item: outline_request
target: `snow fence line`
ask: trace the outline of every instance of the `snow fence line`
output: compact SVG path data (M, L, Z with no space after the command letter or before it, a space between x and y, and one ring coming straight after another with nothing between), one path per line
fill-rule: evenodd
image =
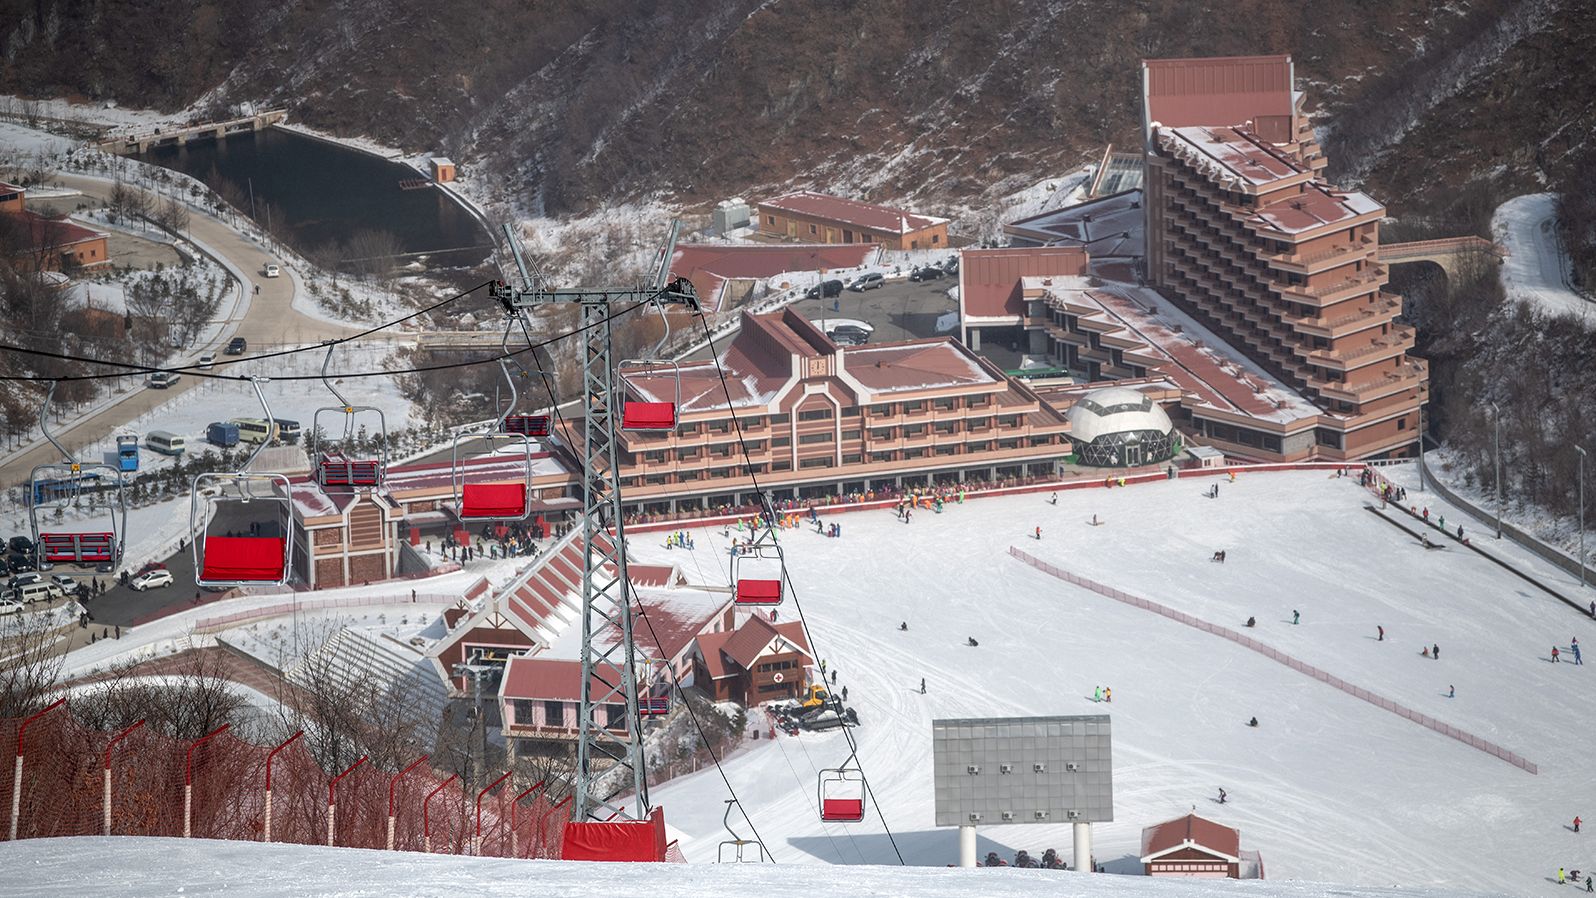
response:
M1233 630L1110 587L1040 560L1012 545L1008 550L1011 556L1048 575L1136 608L1151 611L1193 628L1227 639L1277 662L1369 703L1505 761L1532 774L1539 774L1537 765L1513 752L1355 685Z
M969 499L1084 489L1107 488L1123 479L1125 486L1175 479L1248 473L1263 473L1306 470L1358 470L1365 465L1361 462L1296 462L1202 468L1175 469L1177 475L1172 479L1166 469L1110 476L1100 480L1096 478L1052 481L1014 486L967 490L964 498ZM627 532L647 532L727 525L746 520L759 512L758 506L746 506L733 514L694 516L688 513L676 519L625 523ZM900 496L869 501L829 503L820 499L806 500L804 505L776 511L806 512L811 508L825 514L894 508L899 504ZM961 484L946 484L925 489L956 488Z

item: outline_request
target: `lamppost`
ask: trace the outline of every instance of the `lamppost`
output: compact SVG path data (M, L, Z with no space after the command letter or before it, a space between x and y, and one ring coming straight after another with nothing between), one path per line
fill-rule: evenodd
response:
M1503 497L1501 482L1500 437L1500 415L1499 408L1496 403L1489 403L1493 413L1494 444L1493 455L1494 460L1497 513L1496 528L1496 538L1500 539L1502 535Z
M1579 453L1579 467L1578 471L1579 491L1579 542L1580 584L1582 588L1586 585L1585 525L1585 463L1588 453L1582 446L1574 445L1575 450Z
M1424 407L1421 403L1418 410L1419 425L1418 430L1418 462L1419 488L1421 492L1425 491L1426 482L1424 458Z

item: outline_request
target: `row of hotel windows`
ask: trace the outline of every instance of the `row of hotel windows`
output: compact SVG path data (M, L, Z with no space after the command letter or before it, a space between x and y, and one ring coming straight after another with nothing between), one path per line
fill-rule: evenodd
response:
M878 403L867 407L855 406L842 407L840 417L856 417L867 412L870 417L884 417L896 414L911 415L921 413L929 409L939 411L951 411L961 409L984 409L993 405L990 393L964 397L941 397L928 400L915 400L898 403ZM727 418L684 424L678 427L677 434L709 433L722 434L733 432L732 420ZM757 429L766 425L777 426L789 424L794 417L786 412L765 416L739 416L737 423L742 429ZM799 411L795 417L801 422L828 420L834 418L834 409L828 406Z
M1057 444L1068 438L1060 434L1036 436L1025 439L988 440L931 447L921 447L882 452L842 454L841 465L886 463L933 457L942 457L991 451L995 448L1000 451ZM747 467L740 463L706 470L696 469L679 469L671 473L648 474L622 478L622 486L654 485L743 476ZM757 462L752 465L755 474L792 471L795 466L790 458L780 458L767 463ZM829 454L798 460L798 469L832 468L838 465L836 457Z
M543 726L552 727L569 727L574 728L577 724L574 716L579 712L577 704L556 700L543 700L544 721ZM618 703L608 703L603 706L603 715L606 727L614 729L625 729L625 705ZM521 726L534 726L534 700L515 699L513 703L515 723ZM565 711L568 706L574 710L572 722L568 724L565 719Z
M983 433L989 429L992 418L984 417L959 420L938 421L927 424L910 424L869 429L870 440L914 439L929 432L940 435L956 435L960 433ZM740 454L730 442L706 447L694 446L636 452L637 461L644 464L697 461L701 458L724 459ZM800 446L832 444L837 437L833 430L799 435L797 442ZM1021 415L1006 415L995 418L998 428L1018 428L1021 424ZM790 448L793 439L787 436L777 436L768 440L768 449ZM748 453L762 453L767 450L767 440L745 440ZM861 440L863 431L858 429L841 430L841 442Z

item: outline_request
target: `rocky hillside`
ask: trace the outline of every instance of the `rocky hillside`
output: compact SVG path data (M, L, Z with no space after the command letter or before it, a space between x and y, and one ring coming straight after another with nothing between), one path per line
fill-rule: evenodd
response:
M1184 0L830 0L434 0L426 5L387 0L151 0L0 0L0 92L76 95L165 108L245 99L287 104L301 122L414 149L440 149L497 178L507 201L528 214L570 214L621 200L660 197L696 204L779 185L816 185L873 198L910 198L949 209L967 208L1075 165L1110 143L1136 140L1140 57L1291 52L1331 131L1376 102L1389 112L1376 132L1348 142L1351 174L1392 189L1401 201L1438 184L1429 162L1404 151L1416 139L1480 171L1503 164L1528 172L1538 161L1522 151L1539 130L1526 120L1547 109L1538 95L1570 81L1553 59L1577 60L1571 46L1548 55L1552 22L1589 6L1578 0L1353 0L1335 5L1263 0L1199 4ZM1414 77L1450 61L1449 80ZM1472 142L1449 148L1438 129ZM1493 103L1477 105L1470 92L1484 89ZM1589 89L1558 100L1576 105Z

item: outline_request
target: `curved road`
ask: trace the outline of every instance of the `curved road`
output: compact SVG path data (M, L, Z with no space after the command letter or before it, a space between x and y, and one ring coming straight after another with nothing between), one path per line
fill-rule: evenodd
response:
M1596 311L1596 305L1569 287L1569 263L1557 236L1557 195L1551 192L1517 196L1500 205L1493 216L1492 229L1497 241L1505 247L1508 255L1501 269L1503 285L1510 299L1527 301L1550 314L1571 314L1589 319Z
M260 275L268 261L279 261L262 246L216 218L190 207L190 233L245 276L243 287L248 304L241 316L235 309L234 316L222 322L218 338L211 347L218 352L232 336L243 336L254 350L268 345L311 344L349 334L354 329L301 314L291 306L296 282L292 276L268 279ZM130 378L123 382L135 387L114 404L57 426L55 436L71 449L101 439L133 419L196 386L199 378L187 377L171 388L156 391L143 386L142 379ZM26 481L34 465L60 460L49 443L40 443L6 458L0 465L0 487ZM58 174L54 182L100 200L109 198L113 184L110 179ZM259 295L252 294L258 284Z

